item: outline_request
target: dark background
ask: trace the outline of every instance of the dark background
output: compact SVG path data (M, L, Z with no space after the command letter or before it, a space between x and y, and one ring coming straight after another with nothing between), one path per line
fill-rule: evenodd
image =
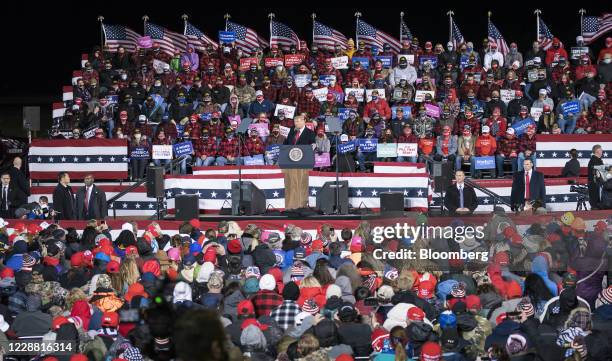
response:
M268 12L275 12L277 20L287 23L299 36L310 44L312 37L312 21L310 15L315 11L318 21L335 28L351 38L355 36L355 11L361 11L363 20L399 39L399 12L404 11L404 19L414 36L418 37L422 46L426 40L445 45L448 40L448 10L453 8L455 21L467 41L472 41L477 49L487 35L487 11L492 11L492 20L509 43L517 42L520 51L527 52L536 36L536 19L533 11L537 5L542 11L541 16L553 34L561 39L568 48L575 44L575 38L579 33L579 8L587 9L587 15L598 16L603 12L612 10L604 1L568 5L559 1L553 6L532 2L521 4L510 1L493 1L489 4L476 1L445 4L437 2L428 9L414 9L414 2L402 8L343 8L301 7L299 2L294 2L296 8L270 8L258 6L259 2L217 9L206 6L208 2L191 3L176 1L169 2L129 3L125 0L118 3L99 1L44 5L29 2L6 9L0 16L4 49L3 59L5 63L0 84L0 131L8 129L4 125L15 125L15 116L20 127L20 116L14 110L24 105L42 105L41 117L50 117L50 102L61 101L61 86L70 84L72 71L79 68L81 53L88 53L94 45L100 45L100 27L96 17L103 14L106 23L126 25L139 33L143 31L142 15L147 14L152 22L178 32L183 30L182 14L190 15L189 21L213 39L217 39L217 32L224 28L224 13L231 13L233 21L255 29L263 37L269 37ZM597 52L603 45L604 36L591 45Z

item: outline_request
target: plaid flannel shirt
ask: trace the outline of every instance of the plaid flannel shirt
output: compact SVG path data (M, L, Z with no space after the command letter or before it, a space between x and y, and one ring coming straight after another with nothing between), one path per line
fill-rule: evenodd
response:
M517 138L513 137L512 139L504 138L500 140L500 144L498 150L498 154L502 154L506 157L510 157L511 153L514 152L518 155L519 149L519 143Z
M530 139L526 133L520 136L519 141L519 150L520 152L524 152L529 149L532 153L536 151L536 140L537 136L535 135L532 137Z
M307 113L310 118L316 118L320 113L320 103L314 96L310 101L305 97L301 97L298 102L297 113Z
M257 317L264 316L269 316L272 311L283 303L283 297L277 293L273 291L267 290L260 290L253 296L251 300L253 303L255 311Z
M295 301L289 300L284 300L280 306L276 308L271 312L271 316L282 329L285 330L295 325L295 318L301 311L301 310Z
M194 149L197 157L205 156L208 157L213 157L217 155L217 150L216 139L210 136L207 140L202 138L195 140Z

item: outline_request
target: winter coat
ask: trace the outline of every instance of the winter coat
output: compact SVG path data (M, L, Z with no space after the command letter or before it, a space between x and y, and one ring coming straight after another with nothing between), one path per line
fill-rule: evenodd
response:
M393 69L389 77L389 83L393 88L399 83L401 79L406 79L409 84L414 84L417 78L417 74L416 70L413 66L409 65L404 69L403 69L398 66Z
M487 350L494 345L498 345L505 349L507 338L508 340L509 335L520 332L520 324L514 321L506 319L499 324L492 330L492 334L487 337L485 341L485 350Z
M554 296L558 295L557 284L551 280L548 275L548 265L546 259L542 256L538 256L533 259L531 272L536 274L541 277L549 289L552 295Z

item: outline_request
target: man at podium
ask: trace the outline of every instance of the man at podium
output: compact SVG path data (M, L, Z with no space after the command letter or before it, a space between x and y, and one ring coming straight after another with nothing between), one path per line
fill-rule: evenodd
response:
M304 159L297 160L291 159L290 162L293 161L304 165L298 165L287 167L283 165L285 154L281 154L281 158L278 163L282 168L285 180L285 208L286 210L308 207L308 198L309 172L312 168L314 161L314 156L312 151L309 147L308 155L304 154ZM283 146L289 149L301 146L308 146L313 147L316 141L314 132L305 126L305 117L302 115L297 115L294 119L294 127L291 128ZM306 158L310 159L306 162L302 162ZM283 152L281 147L281 153Z
M297 115L294 119L294 127L291 128L287 137L284 143L286 145L310 145L315 143L316 139L315 132L305 126L305 117L302 115Z

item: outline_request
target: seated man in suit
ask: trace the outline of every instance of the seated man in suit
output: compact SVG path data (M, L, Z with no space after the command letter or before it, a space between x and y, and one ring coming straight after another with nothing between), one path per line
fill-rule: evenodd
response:
M462 170L457 170L455 173L455 184L451 185L446 191L445 198L445 206L449 211L450 215L461 215L470 214L474 212L478 205L476 193L472 187L464 184L465 174Z
M519 210L524 206L524 210L528 210L532 208L532 204L537 201L541 207L545 206L546 189L544 181L544 177L542 173L533 170L533 162L529 159L525 159L523 162L523 171L516 172L513 177L513 182L511 192L511 199L512 209L516 211Z

